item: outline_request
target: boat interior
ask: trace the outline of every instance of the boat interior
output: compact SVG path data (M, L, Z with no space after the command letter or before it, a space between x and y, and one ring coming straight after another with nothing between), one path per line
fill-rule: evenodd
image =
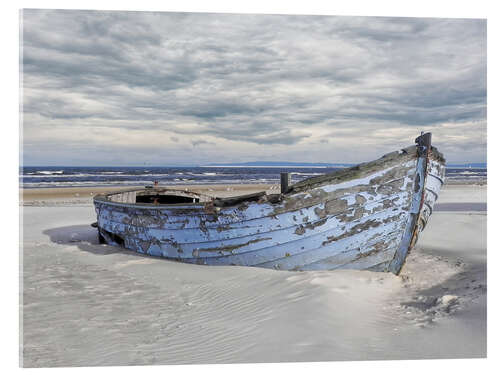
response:
M155 188L138 189L111 193L95 198L107 201L131 204L164 205L185 205L212 202L214 207L222 207L234 205L244 202L253 202L260 201L277 202L280 198L280 194L268 194L264 191L243 195L222 198L185 190L179 190L154 187Z
M146 204L161 205L184 204L206 202L213 200L213 197L206 195L184 190L178 190L162 188L145 188L147 189L132 190L112 193L104 195L106 199L113 202L128 203L134 204L135 203Z

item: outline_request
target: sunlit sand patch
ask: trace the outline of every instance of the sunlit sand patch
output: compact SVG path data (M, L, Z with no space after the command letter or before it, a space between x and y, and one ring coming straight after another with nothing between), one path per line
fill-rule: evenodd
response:
M141 258L143 259L138 259L130 260L123 262L116 263L113 267L113 268L118 269L134 265L138 265L151 264L155 263L159 260L152 258Z

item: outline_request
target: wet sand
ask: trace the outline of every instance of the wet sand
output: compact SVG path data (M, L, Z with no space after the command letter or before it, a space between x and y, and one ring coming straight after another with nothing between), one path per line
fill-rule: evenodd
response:
M96 219L90 193L97 193L89 190L29 192L22 193L23 241L22 361L24 367L267 362L443 358L474 358L486 356L486 211L472 210L467 204L486 204L486 186L465 186L451 185L444 188L439 201L443 208L434 212L400 276L365 271L293 272L244 267L211 267L185 264L147 256L97 243L96 230L88 225ZM220 193L231 194L238 188L218 186ZM260 185L250 189L262 190Z

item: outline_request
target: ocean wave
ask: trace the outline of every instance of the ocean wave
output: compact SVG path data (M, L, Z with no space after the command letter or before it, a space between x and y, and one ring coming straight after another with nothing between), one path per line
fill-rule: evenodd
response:
M325 173L321 173L305 172L292 172L292 175L306 176L310 176L321 175Z
M52 175L59 175L64 173L64 170L59 170L55 171L38 171L33 173L33 174Z
M484 175L484 172L478 172L466 171L462 171L464 172L459 172L455 174L466 175Z
M114 176L121 177L128 177L132 178L143 177L162 177L169 176L169 173L155 174L117 174L119 173L114 174L105 174L102 172L97 173L84 173L64 174L50 175L50 178L57 178L61 179L66 178L85 177L100 178L98 177L107 178ZM39 175L28 173L19 177L26 178L47 178L49 175ZM120 172L121 173L125 172Z

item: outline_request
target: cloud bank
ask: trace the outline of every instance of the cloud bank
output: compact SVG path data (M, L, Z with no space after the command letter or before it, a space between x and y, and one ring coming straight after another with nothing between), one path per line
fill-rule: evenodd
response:
M317 162L361 162L410 144L421 130L434 132L434 142L450 161L484 162L486 158L486 20L455 19L256 15L134 12L24 10L22 16L23 161L25 165L169 165L270 160Z

